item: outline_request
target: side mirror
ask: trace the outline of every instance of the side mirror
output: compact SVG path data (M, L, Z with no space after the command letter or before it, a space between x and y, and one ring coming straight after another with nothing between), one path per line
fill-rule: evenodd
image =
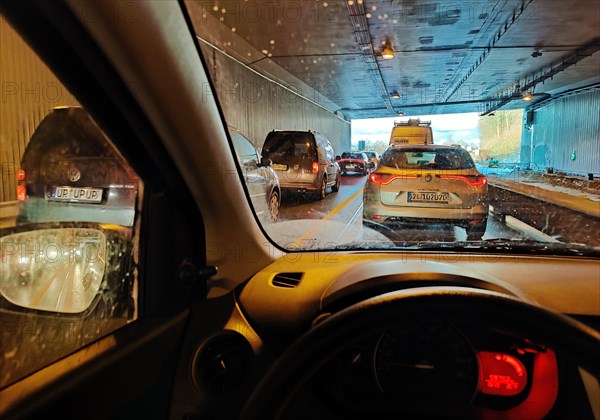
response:
M341 160L341 156L340 155L336 155L335 158L336 162L337 161Z
M258 166L263 167L267 167L271 165L271 160L265 157L261 157L260 161Z
M37 230L8 235L0 238L3 260L0 271L0 295L14 305L26 309L73 314L80 313L88 309L99 292L107 265L107 237L101 230L86 228L62 228ZM39 253L26 251L39 248Z

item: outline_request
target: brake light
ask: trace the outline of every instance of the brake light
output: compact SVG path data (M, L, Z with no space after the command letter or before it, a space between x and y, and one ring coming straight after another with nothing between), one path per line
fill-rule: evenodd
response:
M318 173L319 169L319 165L318 161L314 161L312 164L312 173Z
M26 175L24 170L20 168L17 172L17 179L18 183L16 189L17 200L20 201L25 201L27 193L26 195L25 177Z
M18 201L25 201L26 197L26 189L25 185L18 185L16 190L17 194L17 197Z
M400 175L384 174L374 173L369 176L370 181L384 185L386 185L397 179L416 179L418 175Z
M440 175L440 179L451 179L460 180L465 182L469 185L473 187L478 187L483 186L487 184L487 178L483 175L470 176L460 175Z

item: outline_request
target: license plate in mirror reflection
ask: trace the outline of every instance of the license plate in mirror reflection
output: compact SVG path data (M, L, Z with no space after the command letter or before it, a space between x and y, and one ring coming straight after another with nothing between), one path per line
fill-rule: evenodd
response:
M102 199L103 188L74 187L53 187L49 199L55 201L79 202L86 203L100 203Z

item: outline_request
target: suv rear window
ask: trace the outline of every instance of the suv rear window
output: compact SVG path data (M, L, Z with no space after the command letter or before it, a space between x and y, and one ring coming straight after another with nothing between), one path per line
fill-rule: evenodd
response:
M275 132L268 135L263 148L263 156L269 159L274 163L288 163L296 158L309 158L313 159L316 155L316 151L314 139L308 133L296 132Z
M341 157L344 159L350 159L348 158L355 159L363 159L363 157L362 153L350 153L344 152Z
M398 169L414 169L423 168L448 170L459 169L470 169L475 167L473 160L467 151L460 149L451 149L443 148L435 149L403 148L401 149L388 149L381 158L380 165Z

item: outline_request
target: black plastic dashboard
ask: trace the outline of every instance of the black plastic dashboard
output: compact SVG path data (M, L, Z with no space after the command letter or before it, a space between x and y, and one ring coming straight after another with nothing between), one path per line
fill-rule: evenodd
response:
M509 296L513 299L568 315L593 327L600 324L600 263L597 259L583 258L421 254L398 259L398 254L339 253L332 262L330 254L306 254L294 255L294 261L280 259L256 274L233 293L215 299L231 300L230 311L215 318L215 313L200 311L193 316L215 319L209 343L206 330L188 336L186 346L195 348L182 362L181 375L193 378L203 356L202 349L214 348L212 340L236 340L239 351L213 357L217 372L221 362L242 368L218 374L231 375L227 391L215 392L199 385L197 378L175 390L189 408L194 407L201 412L230 413L232 417L266 374L296 340L324 320L348 307L384 293L421 288L466 288ZM487 325L473 312L472 318L460 322L448 321L401 322L381 329L376 328L365 338L342 349L318 370L290 403L284 418L403 418L426 417L507 419L512 418L560 418L576 416L581 419L594 418L592 407L600 397L597 383L582 371L573 356L502 325L502 313L494 325Z

